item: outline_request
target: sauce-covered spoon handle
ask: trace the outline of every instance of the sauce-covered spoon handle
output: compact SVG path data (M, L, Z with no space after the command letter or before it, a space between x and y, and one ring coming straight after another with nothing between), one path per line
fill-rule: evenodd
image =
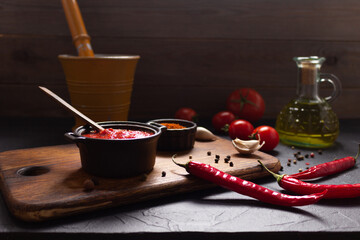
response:
M83 114L76 109L61 98L57 95L45 87L39 86L39 88L43 91L49 96L50 96L59 103L78 117L80 118L89 124L94 128L99 131L103 131L105 129L99 125Z

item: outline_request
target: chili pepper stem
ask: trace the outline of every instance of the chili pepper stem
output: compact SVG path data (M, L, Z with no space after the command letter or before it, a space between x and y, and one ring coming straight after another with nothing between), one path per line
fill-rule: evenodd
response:
M277 174L268 169L259 159L258 161L261 165L266 170L278 181L276 182L280 182L281 180L284 176L284 174L282 175Z
M175 158L177 154L174 154L172 157L172 161L177 165L186 169L187 169L188 163L184 164L179 163L175 161Z
M360 142L359 145L358 151L355 157L354 156L355 161L355 163L360 154Z

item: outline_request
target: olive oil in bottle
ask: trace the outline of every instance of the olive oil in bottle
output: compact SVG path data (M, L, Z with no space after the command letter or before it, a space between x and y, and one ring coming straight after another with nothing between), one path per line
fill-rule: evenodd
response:
M297 100L293 100L285 106L278 116L276 124L276 128L280 136L282 142L289 145L304 147L323 148L331 146L336 139L339 133L339 123L336 115L332 110L328 103L324 101L321 103L302 102Z
M295 58L299 71L297 90L297 98L292 100L282 109L277 118L276 123L276 129L279 134L281 142L288 145L311 148L325 148L331 146L335 141L339 133L339 120L327 101L333 100L338 96L341 87L339 81L334 75L326 74L319 74L319 70L325 59L317 57L298 57ZM334 87L333 95L324 99L319 97L318 92L318 83L323 81L329 81Z

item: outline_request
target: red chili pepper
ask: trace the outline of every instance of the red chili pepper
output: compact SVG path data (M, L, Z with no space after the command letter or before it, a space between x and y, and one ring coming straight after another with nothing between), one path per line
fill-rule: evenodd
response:
M359 149L357 155L354 157L347 157L339 159L329 162L317 165L310 168L308 170L290 175L292 177L298 179L312 179L338 173L350 168L354 166L356 162L357 157L359 156L360 148L360 143L359 145Z
M298 194L312 194L322 192L327 189L327 191L324 197L325 199L344 198L354 198L360 196L360 183L354 184L328 185L316 184L308 183L292 177L288 175L281 175L274 173L265 167L261 161L258 162L269 172L276 178L279 185L286 190L291 191Z
M190 161L185 164L181 164L174 161L175 155L172 158L173 162L178 165L185 168L190 174L214 183L225 188L247 196L249 196L264 202L278 205L287 206L300 206L312 204L322 199L327 191L325 190L322 192L309 195L299 196L293 196L280 193L261 186L256 184L228 174L217 169L207 164L191 161Z

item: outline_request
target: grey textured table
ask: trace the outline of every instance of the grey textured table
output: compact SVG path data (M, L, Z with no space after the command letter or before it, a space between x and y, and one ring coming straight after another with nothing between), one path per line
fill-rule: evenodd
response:
M103 210L66 218L40 223L26 223L13 218L8 211L2 198L0 198L0 239L151 239L243 239L247 238L258 239L303 239L307 238L322 239L360 239L360 198L353 199L323 200L314 205L299 207L279 207L263 203L241 195L216 187L216 188L149 201L126 206ZM62 136L73 124L71 120L47 119L1 119L2 126L7 126L2 131L0 139L0 151L23 148L54 145L67 143ZM356 154L360 140L360 131L359 120L341 120L341 133L335 145L329 149L325 149L321 155L315 151L315 158L308 158L290 167L286 165L288 158L292 158L294 151L300 151L305 154L313 151L303 149L293 150L289 147L281 144L271 153L279 159L284 167L283 173L295 173L300 168L305 168L308 161L311 165L351 155ZM360 169L356 167L341 174L323 179L317 182L335 184L360 182ZM259 184L278 191L282 191L272 177L253 181ZM273 124L273 120L267 123Z

